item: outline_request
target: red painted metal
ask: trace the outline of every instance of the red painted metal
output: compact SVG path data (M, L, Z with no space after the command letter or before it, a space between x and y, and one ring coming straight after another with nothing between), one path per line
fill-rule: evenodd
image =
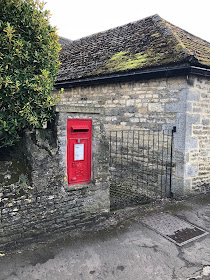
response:
M68 119L67 122L67 169L68 185L71 185L87 183L91 181L91 156L92 134L92 120L88 119Z

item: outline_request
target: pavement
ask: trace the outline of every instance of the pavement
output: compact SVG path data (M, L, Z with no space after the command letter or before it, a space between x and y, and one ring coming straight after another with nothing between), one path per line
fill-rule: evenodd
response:
M183 280L210 279L210 234L180 247L165 238L142 223L142 220L149 216L159 213L166 213L182 219L198 226L210 232L210 194L194 196L182 201L165 202L139 207L125 209L111 214L107 220L95 225L91 228L75 233L70 233L58 236L53 236L52 239L33 244L28 245L23 248L16 249L11 252L0 252L0 280L101 280L105 279L110 280L168 280L175 279Z

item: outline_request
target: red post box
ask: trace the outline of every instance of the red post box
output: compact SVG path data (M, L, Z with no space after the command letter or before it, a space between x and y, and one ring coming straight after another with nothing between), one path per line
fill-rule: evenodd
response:
M90 182L91 178L91 155L92 133L92 120L88 119L68 119L67 122L67 169L68 183L69 185L86 183Z

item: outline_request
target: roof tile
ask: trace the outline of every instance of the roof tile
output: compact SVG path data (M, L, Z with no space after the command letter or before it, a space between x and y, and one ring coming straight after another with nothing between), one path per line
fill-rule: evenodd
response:
M150 17L96 34L73 41L67 41L63 37L61 42L62 48L60 55L61 66L57 81L74 80L91 77L100 76L152 68L169 65L175 65L183 63L193 63L193 65L203 65L210 68L210 43L203 40L169 23L157 15Z

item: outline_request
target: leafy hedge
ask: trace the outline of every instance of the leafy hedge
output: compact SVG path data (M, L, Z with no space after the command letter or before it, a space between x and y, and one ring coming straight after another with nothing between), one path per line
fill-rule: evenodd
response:
M56 97L51 95L55 79L59 66L59 54L60 46L58 42L58 37L56 33L56 29L50 26L49 21L49 12L44 10L44 4L36 0L0 0L0 147L10 146L19 140L21 132L26 128L30 129L34 127L38 128L48 121L52 120L53 116L53 112L52 107L56 101Z

